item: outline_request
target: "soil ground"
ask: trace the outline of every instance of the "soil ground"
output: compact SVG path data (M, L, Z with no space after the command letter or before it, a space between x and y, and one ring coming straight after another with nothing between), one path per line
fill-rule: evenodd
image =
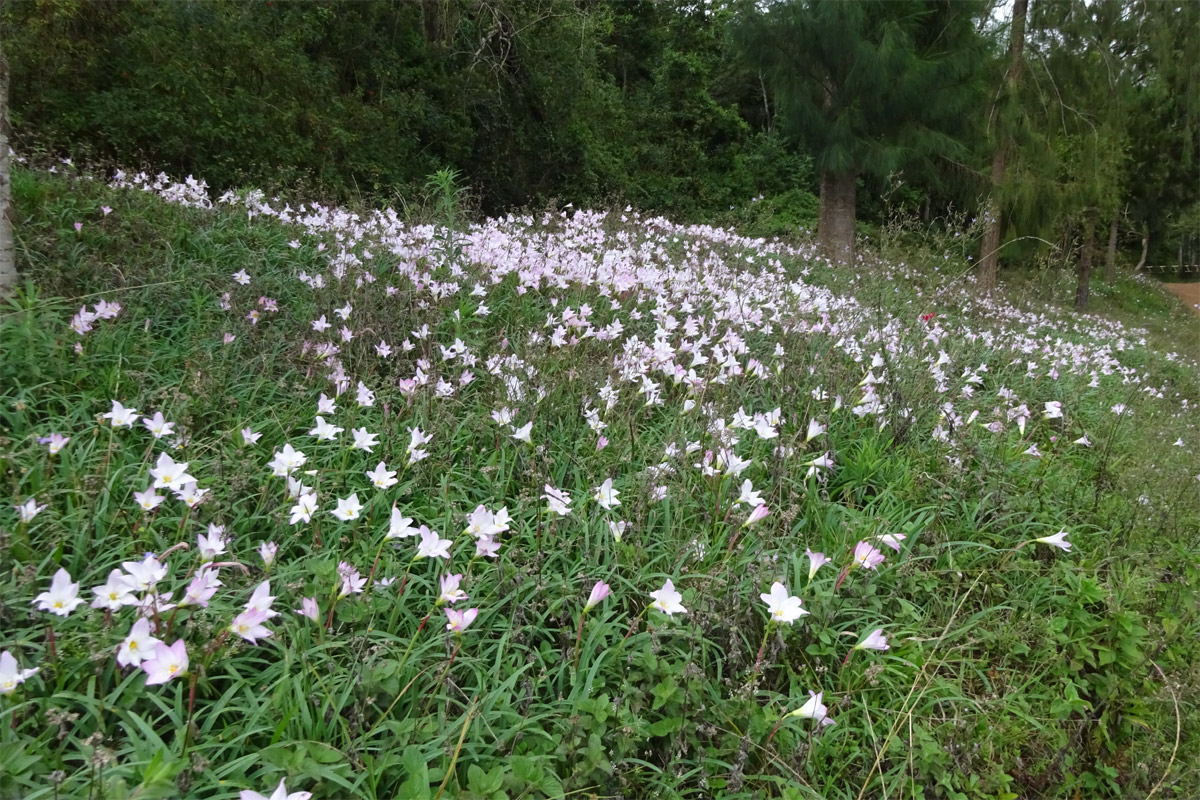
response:
M1179 297L1193 311L1200 314L1200 282L1193 282L1191 283L1163 283L1164 287Z

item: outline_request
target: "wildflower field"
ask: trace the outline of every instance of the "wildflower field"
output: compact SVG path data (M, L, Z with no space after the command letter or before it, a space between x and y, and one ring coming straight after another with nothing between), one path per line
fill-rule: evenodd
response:
M816 798L1191 798L1199 786L1200 393L1193 317L1149 282L1128 278L1097 288L1099 316L1061 311L1053 279L1039 297L977 300L958 260L930 250L834 270L800 241L761 240L623 211L542 210L471 223L449 175L406 214L288 203L253 191L212 196L202 183L128 174L93 178L63 166L14 174L19 261L29 282L0 315L0 456L6 500L0 516L0 791L2 798Z

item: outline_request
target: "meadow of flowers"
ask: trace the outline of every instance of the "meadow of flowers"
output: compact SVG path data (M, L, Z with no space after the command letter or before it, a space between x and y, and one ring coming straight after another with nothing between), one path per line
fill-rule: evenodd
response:
M212 197L202 182L118 173L108 182L62 167L17 175L24 263L32 280L0 316L0 449L8 498L0 522L0 797L407 798L960 798L1194 796L1197 774L1200 499L1197 363L1146 327L1039 304L974 300L952 265L878 264L837 272L805 246L620 211L544 210L465 224L448 184L424 218L286 202L252 191Z

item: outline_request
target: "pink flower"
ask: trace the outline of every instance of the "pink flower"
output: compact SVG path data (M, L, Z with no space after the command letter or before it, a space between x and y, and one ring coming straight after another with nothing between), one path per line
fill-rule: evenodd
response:
M603 581L597 581L591 591L584 610L589 610L597 605L610 595L611 591L611 586Z
M180 677L186 674L189 665L189 661L184 641L180 638L170 647L159 641L155 646L154 658L142 661L141 668L147 675L146 685L152 685L163 684L174 678Z
M759 504L754 510L743 524L743 527L750 527L763 519L769 515L769 508L764 504Z
M884 651L891 649L884 635L881 628L877 628L872 631L859 643L855 645L853 649L858 650L870 649Z
M819 568L825 564L830 563L831 559L827 558L823 553L819 552L815 553L806 548L805 554L809 559L810 563L809 570L809 581L811 581Z
M459 611L452 609L445 610L448 620L446 627L447 630L460 633L474 621L479 612L479 608L472 608L464 611Z
M460 589L463 574L447 574L440 577L440 594L437 602L441 603L452 604L469 599L468 595Z
M296 613L309 619L314 622L319 624L319 607L316 598L302 598L301 609L295 609Z
M81 232L83 225L81 222L75 222L74 224L74 228L77 233Z
M878 565L884 561L885 557L879 550L865 541L861 541L857 543L854 551L853 564L867 569L876 569Z

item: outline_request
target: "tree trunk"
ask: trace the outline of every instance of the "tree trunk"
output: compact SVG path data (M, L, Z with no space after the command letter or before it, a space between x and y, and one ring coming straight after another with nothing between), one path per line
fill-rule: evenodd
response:
M4 56L0 39L0 296L6 295L15 289L17 282L17 275L15 263L15 251L12 224L11 180L9 150L10 139L9 134L8 99L9 79L8 62Z
M1001 132L1001 138L994 153L991 172L992 196L985 208L985 229L976 270L979 291L985 295L995 289L1002 224L1002 213L997 199L998 191L1004 180L1007 164L1007 152L1010 144L1007 132ZM1014 0L1012 23L1008 53L1009 63L1005 78L1005 90L1011 97L1019 88L1023 62L1022 57L1024 45L1028 4L1028 0Z
M820 188L820 200L817 238L821 254L835 264L852 265L855 259L855 243L854 239L856 211L856 178L854 174L836 174L827 172L822 174Z
M1108 244L1106 255L1105 272L1105 280L1110 283L1115 281L1117 276L1116 267L1116 256L1118 240L1118 224L1120 212L1116 211L1111 221L1110 226Z
M1090 277L1093 264L1095 248L1095 222L1093 212L1089 211L1085 216L1082 248L1077 270L1078 281L1075 298L1075 309L1081 311L1087 308L1090 297Z
M1140 273L1145 267L1148 254L1149 232L1147 228L1142 237L1142 250L1140 258L1135 268L1135 273Z

